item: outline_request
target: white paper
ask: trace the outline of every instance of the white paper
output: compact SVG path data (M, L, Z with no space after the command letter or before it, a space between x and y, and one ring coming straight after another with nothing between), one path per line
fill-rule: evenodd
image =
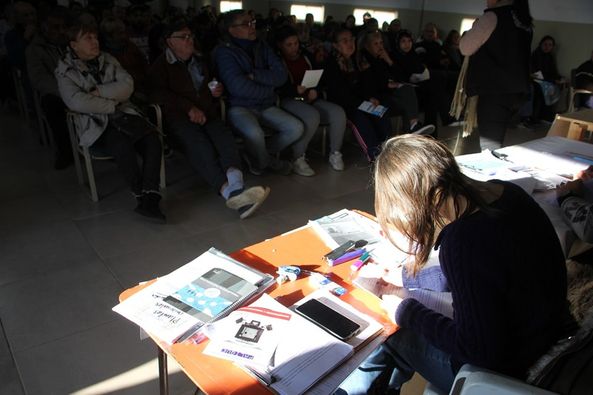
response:
M293 395L302 394L314 384L353 354L353 346L341 341L301 316L293 314L290 325L286 327L285 341L281 341L278 345L271 364L266 370L253 365L245 368L256 373L257 375L268 380L270 388L280 394ZM293 312L284 306L285 311Z
M322 69L318 69L320 70L306 70L301 85L308 89L317 87L324 70Z
M204 350L205 354L244 364L247 363L267 367L279 343L286 340L286 326L290 325L293 314L267 294L263 294L258 300L248 306L241 307L231 313L226 317L214 323L206 325L203 332L211 340Z
M197 328L232 307L233 301L225 298L224 294L216 293L217 289L204 289L203 296L200 289L193 300L185 301L188 305L199 304L199 314L203 319L183 311L167 300L169 296L178 299L191 297L191 293L197 291L191 287L195 282L212 269L220 268L246 281L245 288L236 293L241 295L243 290L252 294L264 279L269 280L263 274L236 263L232 259L216 250L211 249L192 261L158 280L125 300L112 309L135 323L148 332L169 344L174 342L182 335L193 328Z

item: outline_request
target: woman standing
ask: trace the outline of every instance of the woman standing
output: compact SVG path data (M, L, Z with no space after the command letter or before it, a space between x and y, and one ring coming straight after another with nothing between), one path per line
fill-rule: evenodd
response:
M530 47L533 33L532 28L532 19L529 9L528 0L487 0L487 8L482 16L475 21L471 29L466 32L460 41L460 50L463 56L470 56L465 83L465 87L468 97L477 96L477 116L480 135L485 138L481 147L495 149L501 146L510 120L524 102L529 91L529 65Z
M462 174L451 152L441 143L425 136L403 135L388 140L375 163L375 208L382 230L393 243L403 235L409 242L407 249L413 259L406 270L414 276L425 266L431 250L438 246L440 266L452 295L454 311L452 318L429 308L413 298L398 300L384 298L384 307L400 328L369 356L365 362L343 382L336 394L397 393L416 371L441 390L448 392L460 367L467 363L524 379L528 368L556 342L576 329L566 301L566 271L563 253L554 229L547 216L535 201L516 185L500 181L481 182L469 179Z

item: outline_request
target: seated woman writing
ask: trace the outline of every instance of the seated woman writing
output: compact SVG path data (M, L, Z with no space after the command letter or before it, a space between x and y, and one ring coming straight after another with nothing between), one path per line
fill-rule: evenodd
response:
M97 148L113 157L119 169L123 174L138 202L135 212L160 222L165 222L165 217L159 207L160 196L159 187L162 147L155 127L141 117L138 110L128 101L134 90L133 79L112 55L100 51L96 25L86 25L79 21L68 28L69 44L67 52L56 68L55 73L61 97L68 108L78 113L75 119L80 145ZM143 164L141 170L137 162L137 152L142 156Z
M423 268L432 249L438 245L440 265L452 294L454 313L452 319L412 299L384 298L384 307L400 328L369 356L341 385L338 394L385 393L389 390L399 393L401 386L417 372L440 389L448 392L460 367L467 363L524 379L528 368L558 340L573 333L576 325L569 312L566 300L566 272L562 250L550 221L535 201L516 185L500 181L478 182L462 175L453 155L443 144L431 138L413 135L404 135L387 140L376 162L375 175L375 207L378 220L384 232L392 242L402 235L410 242L408 246L401 246L415 258L407 266L410 273L417 273Z

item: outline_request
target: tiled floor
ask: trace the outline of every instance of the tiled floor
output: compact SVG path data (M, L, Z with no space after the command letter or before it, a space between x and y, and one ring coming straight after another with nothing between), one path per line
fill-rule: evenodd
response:
M248 182L270 185L272 189L269 199L253 218L242 221L190 171L183 157L173 157L167 164L169 186L163 204L169 220L167 226L148 223L133 212L134 202L112 163L100 163L96 170L98 186L102 199L94 204L77 183L73 167L59 172L53 170L50 150L39 145L36 134L30 130L14 115L2 114L0 118L0 342L0 395L85 393L158 394L154 362L155 346L149 341L140 341L138 328L110 311L121 291L139 282L171 271L212 246L229 252L304 224L307 220L348 207L373 212L372 192L368 168L355 145L345 146L346 171L340 173L330 170L320 157L312 157L312 165L319 172L316 177L247 176ZM171 394L192 394L195 388L181 372L172 375ZM542 136L543 132L516 130L507 144ZM459 143L457 153L477 151L478 143L474 136ZM420 393L423 385L421 380L404 392L411 394ZM442 130L443 134L455 136L456 130ZM452 148L457 140L453 137L448 140Z

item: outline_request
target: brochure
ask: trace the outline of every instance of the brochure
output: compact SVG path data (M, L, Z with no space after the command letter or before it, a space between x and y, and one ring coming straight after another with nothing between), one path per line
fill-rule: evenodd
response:
M258 365L265 367L269 365L276 348L280 342L285 340L286 326L291 323L292 313L286 311L285 307L279 308L278 303L269 295L263 294L258 300L248 306L241 307L231 313L226 317L218 321L205 326L203 332L211 340L204 350L205 354L233 361L242 364Z
M273 276L255 270L231 258L218 250L212 248L197 258L146 287L114 307L113 310L127 318L152 335L170 344L185 339L207 323L225 316L238 307L246 303L255 296L263 292L275 282Z
M381 105L375 106L372 102L368 101L363 101L358 108L359 109L363 111L376 116L381 117L387 112L388 108Z

